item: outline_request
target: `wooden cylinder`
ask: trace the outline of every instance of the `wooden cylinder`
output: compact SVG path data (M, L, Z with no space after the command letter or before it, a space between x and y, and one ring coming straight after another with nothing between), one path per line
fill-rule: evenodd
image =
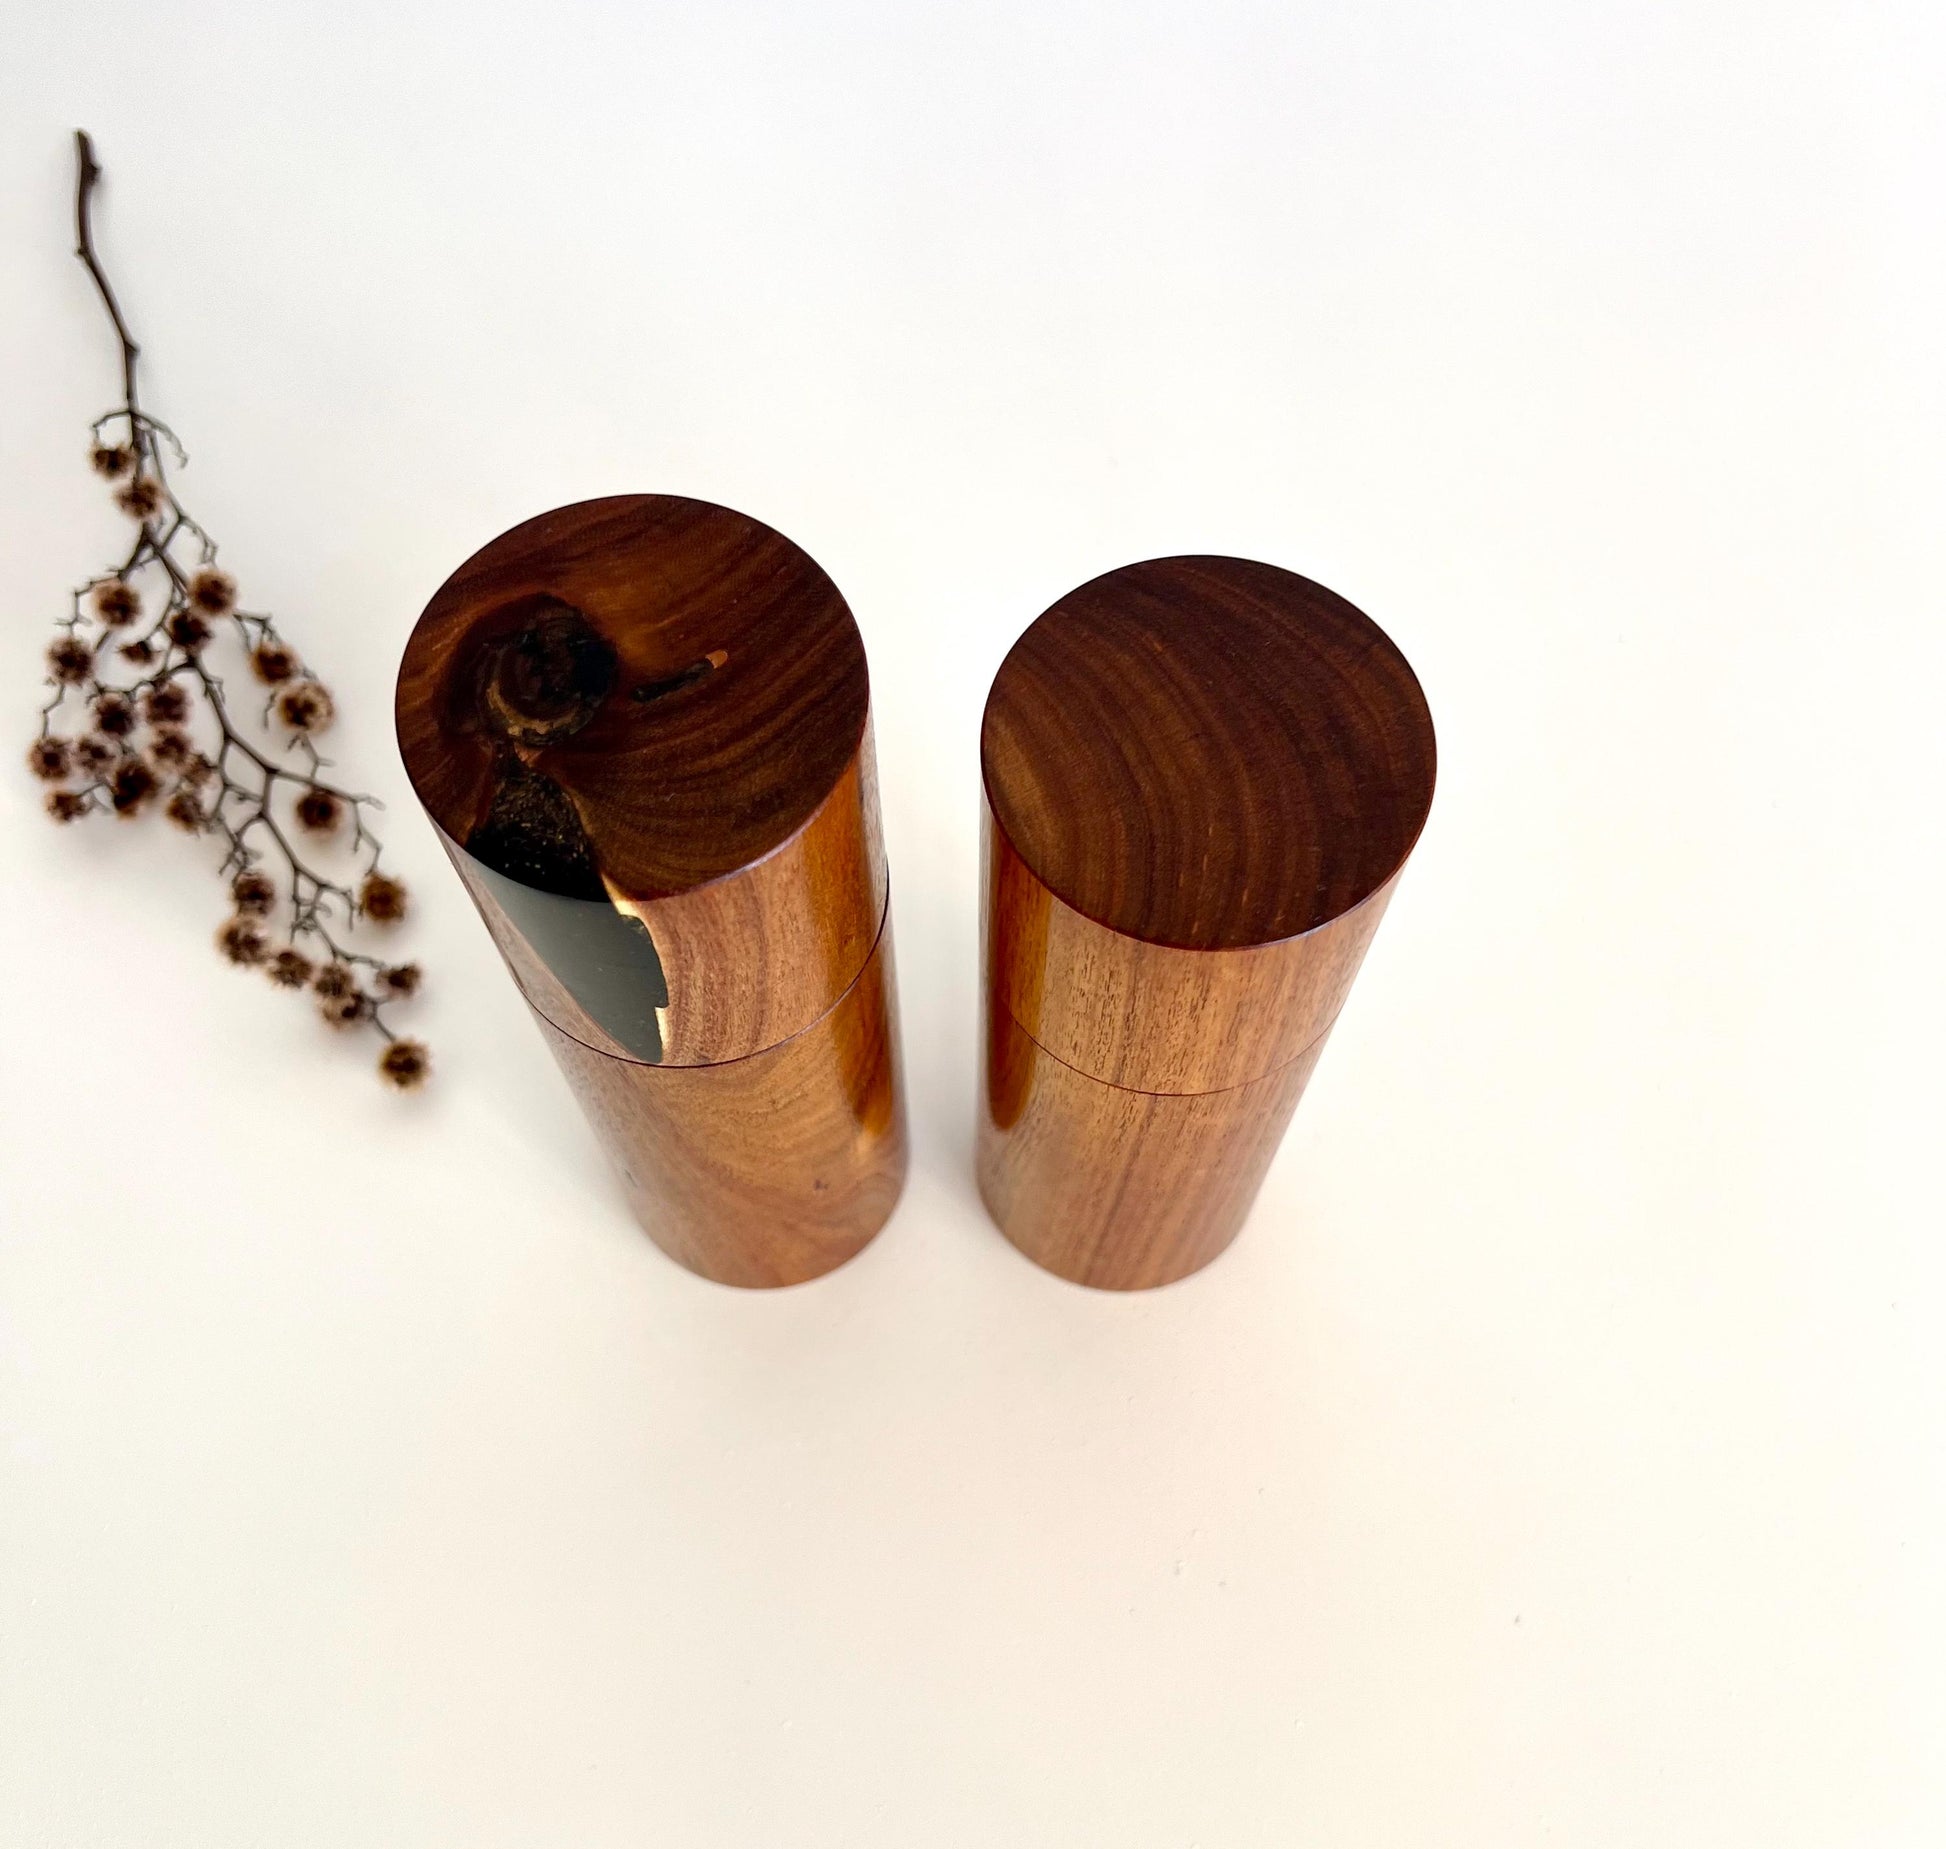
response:
M397 726L407 772L550 1047L617 1166L639 1219L664 1250L703 1276L741 1286L785 1285L821 1274L859 1251L891 1213L907 1166L886 876L874 774L866 659L857 627L836 586L799 547L756 521L720 506L669 496L621 496L565 507L514 527L472 557L438 590L414 629L398 675Z
M1168 1283L1209 1263L1239 1231L1428 813L1435 775L1435 738L1422 690L1401 653L1368 617L1320 585L1269 565L1225 557L1179 557L1114 570L1062 598L1024 633L1000 667L986 706L980 747L985 791L982 948L986 1019L977 1169L983 1198L1007 1237L1042 1266L1079 1283L1125 1290Z

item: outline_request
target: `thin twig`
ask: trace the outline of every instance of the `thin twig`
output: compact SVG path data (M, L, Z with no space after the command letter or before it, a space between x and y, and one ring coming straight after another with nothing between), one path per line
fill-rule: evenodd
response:
M78 164L76 203L77 253L92 277L121 344L124 387L124 412L132 421L138 414L136 367L140 349L129 330L112 287L95 252L92 229L92 202L102 172L95 158L92 142L85 130L75 130Z

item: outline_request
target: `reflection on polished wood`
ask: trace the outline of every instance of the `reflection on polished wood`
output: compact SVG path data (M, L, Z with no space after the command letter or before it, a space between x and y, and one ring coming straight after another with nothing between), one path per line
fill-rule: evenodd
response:
M535 1011L544 1037L620 1172L635 1214L664 1251L692 1270L724 1284L763 1287L793 1284L821 1275L858 1253L880 1229L899 1197L907 1166L907 1140L900 1081L890 924L852 987L825 1016L783 1043L742 1059L709 1066L659 1067L612 1058L585 1046Z
M670 1066L716 1064L770 1047L814 1021L846 987L867 953L890 901L881 837L869 718L857 752L809 821L781 848L740 875L649 903L614 894L596 903L544 894L527 896L519 921L508 903L507 882L441 831L443 845L512 971L531 1000L574 1037L602 1051ZM655 953L633 978L638 993L655 984L658 1052L653 1058L623 1019L598 1020L588 1007L590 966L544 955L530 937L538 904L577 910L585 906L617 923L637 922Z
M1196 1093L1151 1093L1103 1083L1065 1065L1038 1045L1002 1010L988 1019L977 1172L987 1209L1017 1247L1045 1268L1076 1283L1122 1291L1160 1286L1200 1269L1229 1245L1241 1227L1324 1045L1323 1039L1271 1074L1232 1089Z
M870 741L868 674L861 640L841 594L811 559L782 535L732 510L670 496L621 496L557 510L517 526L474 556L437 592L411 636L400 671L396 720L410 778L510 962L559 1023L597 1047L643 1059L653 1056L593 1016L576 967L561 967L534 940L545 911L517 920L506 902L509 884L567 908L590 905L611 936L605 961L640 964L643 983L664 985L659 1062L706 1065L761 1050L818 1018L849 985L875 942L887 896Z
M1388 638L1351 604L1304 578L1250 560L1199 557L1157 560L1109 573L1063 598L1022 635L996 677L983 722L983 963L988 1015L979 1163L982 1192L1003 1231L1040 1263L1078 1281L1119 1289L1164 1283L1204 1265L1234 1237L1360 965L1429 809L1436 763L1431 720L1415 676Z
M1221 953L1157 945L1105 930L1054 897L1024 863L987 808L983 816L988 928L994 938L987 961L995 1000L1058 1060L1110 1083L1144 1091L1187 1093L1225 1089L1263 1076L1303 1053L1336 1018L1391 896L1397 875L1346 912L1298 938Z
M707 502L637 494L564 507L513 528L462 565L434 596L409 640L399 675L396 718L406 768L474 902L664 1246L706 1274L740 1282L786 1282L843 1260L884 1221L904 1169L901 1121L885 957L874 955L888 916L863 642L839 591L804 551L759 522Z

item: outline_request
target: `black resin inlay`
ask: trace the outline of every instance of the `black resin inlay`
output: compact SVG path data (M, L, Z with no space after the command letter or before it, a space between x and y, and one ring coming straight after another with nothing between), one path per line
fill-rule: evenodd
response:
M536 953L589 1016L633 1057L647 1063L660 1063L664 1051L657 1009L670 1002L665 976L654 941L639 917L618 910L605 896L599 901L541 890L511 878L484 860L476 862L487 886Z

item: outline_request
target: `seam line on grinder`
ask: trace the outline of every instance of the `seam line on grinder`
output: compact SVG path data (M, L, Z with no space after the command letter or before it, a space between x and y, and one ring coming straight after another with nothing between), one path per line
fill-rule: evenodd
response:
M656 1062L644 1061L610 1049L595 1046L562 1025L529 994L517 973L508 965L508 973L524 1002L553 1030L600 1057L641 1067L645 1071L702 1071L740 1063L773 1052L817 1028L848 999L872 965L885 940L890 920L890 883L888 871L887 895L873 943L852 979L838 997L811 1022L783 1038L730 1059L684 1065L665 1060Z
M1313 1051L1329 1034L1342 1012L1342 1004L1320 1031L1297 1052L1261 1073L1227 1086L1171 1091L1126 1085L1087 1070L1053 1052L1021 1022L1004 998L994 998L992 1003L1037 1050L1056 1063L1092 1083L1136 1096L1187 1098L1217 1096L1259 1084L1281 1073Z

